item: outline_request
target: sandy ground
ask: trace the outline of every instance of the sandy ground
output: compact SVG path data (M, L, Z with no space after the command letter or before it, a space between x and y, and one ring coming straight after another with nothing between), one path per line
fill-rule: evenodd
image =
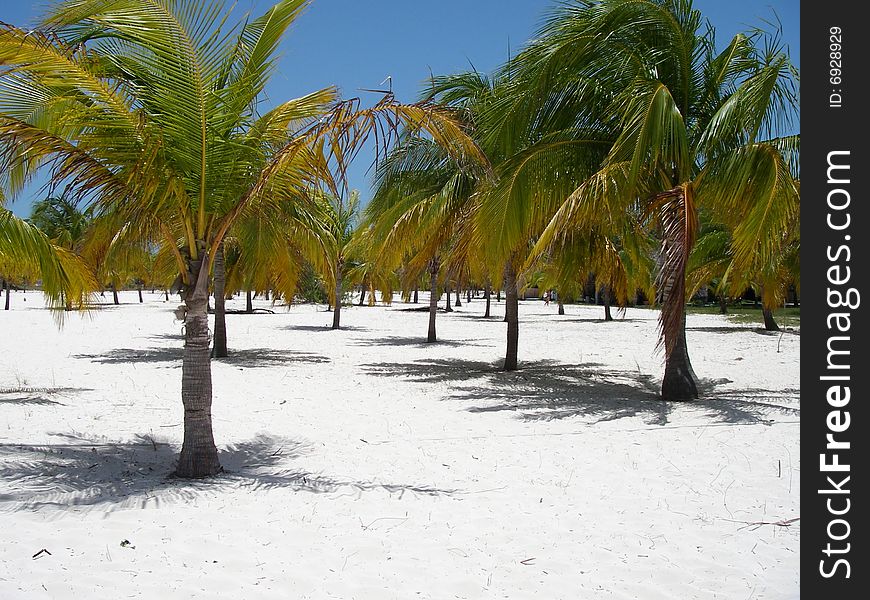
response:
M500 373L505 326L500 317L484 321L481 299L438 317L439 344L424 344L428 314L408 311L409 305L348 308L340 332L327 329L332 314L314 306L279 307L274 314L228 315L230 358L213 362L215 435L227 473L212 482L186 482L168 478L181 441L181 328L161 294L122 294L122 305L70 317L60 331L35 292L12 296L13 311L0 311L0 509L0 599L106 599L132 598L549 599L798 599L800 522L784 523L799 516L799 334L769 335L716 316L689 316L688 341L705 400L694 403L665 403L655 398L662 371L661 356L654 354L657 312L630 308L623 319L605 324L601 307L568 305L565 317L540 301L521 302L520 372ZM494 315L502 316L504 304L493 303Z

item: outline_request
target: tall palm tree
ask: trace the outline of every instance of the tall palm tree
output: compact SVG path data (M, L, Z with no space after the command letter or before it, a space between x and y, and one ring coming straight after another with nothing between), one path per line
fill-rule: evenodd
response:
M733 257L743 272L757 272L775 260L781 237L799 208L796 166L799 138L788 133L797 110L797 74L777 36L757 31L735 36L722 52L716 52L715 32L688 0L603 0L562 6L547 23L537 41L512 64L513 71L530 92L528 102L540 104L537 113L597 124L600 131L609 130L613 142L598 168L568 196L543 235L550 242L569 239L572 233L603 225L616 230L636 206L660 234L658 298L662 306L660 325L666 365L662 386L664 400L688 400L698 395L685 337L686 264L697 235L699 205L718 211L734 231Z
M207 307L212 260L231 227L248 215L278 213L286 203L300 203L306 196L298 191L313 186L324 168L312 146L329 132L349 148L343 157L349 158L372 130L385 131L403 121L418 131L423 129L458 154L475 155L476 147L465 141L450 115L431 106L396 104L390 96L369 109L356 102L339 103L324 118L265 149L255 109L275 65L275 51L285 31L308 3L304 0L281 0L263 14L226 30L229 14L217 0L146 2L139 0L69 0L52 7L37 33L4 26L0 31L0 142L6 150L1 166L9 184L18 185L40 165L51 163L53 180L65 180L77 194L94 200L97 214L109 215L142 240L158 240L174 255L184 288L185 339L182 370L182 400L184 407L184 439L176 471L182 477L206 477L222 470L212 432L212 388ZM284 136L299 116L297 100L273 108L264 128ZM335 95L330 89L315 94L317 109Z

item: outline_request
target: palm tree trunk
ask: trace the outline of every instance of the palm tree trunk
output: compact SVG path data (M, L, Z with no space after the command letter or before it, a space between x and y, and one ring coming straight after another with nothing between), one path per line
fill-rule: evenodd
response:
M363 306L364 304L366 293L366 286L364 282L362 285L361 283L361 290L360 295L359 306Z
M497 289L496 302L500 302L501 300L501 288Z
M507 323L507 336L506 353L503 370L507 371L513 371L517 369L518 340L519 327L518 324L518 293L516 277L516 273L510 261L506 264L504 273L505 297L506 306L505 309L506 314L505 319Z
M189 261L189 280L196 283L187 287L185 295L186 312L185 319L185 340L182 370L182 400L184 407L184 433L183 444L176 471L177 476L187 478L199 478L213 475L221 471L218 455L213 436L211 407L212 403L212 384L209 349L209 333L207 307L208 299L208 260L206 255L201 261Z
M437 341L436 332L436 320L438 296L438 284L437 286L438 272L440 267L437 257L430 260L429 268L430 278L430 293L429 316L429 325L428 330L427 343L432 343Z
M673 350L670 355L666 357L666 363L664 376L662 384L662 399L670 401L684 401L698 398L698 393L695 374L692 368L688 353L685 331L685 312L683 312L682 319L683 324L677 336Z
M719 300L719 314L723 315L728 314L727 306L727 302L726 298L724 294L721 294L718 296Z
M335 271L336 275L335 280L335 287L334 292L335 296L332 329L340 329L340 321L342 301L342 266L340 260L336 265Z
M137 286L138 298L139 303L143 303L142 289L142 285Z
M765 330L770 331L780 331L780 329L774 318L772 309L767 308L762 308L763 317Z
M611 289L609 285L604 287L603 291L604 299L605 321L613 321L611 310L611 303L612 299L611 294Z
M223 244L221 244L215 254L214 275L214 330L213 349L212 356L216 358L220 358L228 356L225 302L226 298L225 289L226 275Z
M453 310L451 306L451 291L449 287L449 283L448 283L445 291L446 299L446 305L445 312L453 312Z
M484 318L489 318L491 315L491 286L487 283L485 290L486 307L485 310Z
M117 290L115 285L114 282L111 286L112 291L113 295L113 302L116 306L120 304Z
M5 303L4 310L10 310L10 288L8 280L3 279L3 288L5 292Z
M564 304L560 297L558 301L558 315L565 315Z
M456 307L460 307L462 306L461 301L461 296L460 298L461 292L458 285L455 291L455 305Z
M252 315L253 311L252 298L252 294L251 290L246 290L246 307L245 312Z
M416 304L418 303L418 290L416 287L413 294L413 303Z

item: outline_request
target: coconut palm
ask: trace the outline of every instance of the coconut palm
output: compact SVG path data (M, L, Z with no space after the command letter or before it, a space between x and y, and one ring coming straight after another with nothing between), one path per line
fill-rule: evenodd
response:
M41 281L41 288L50 306L55 307L62 306L68 303L79 306L83 305L89 293L96 289L97 284L91 270L71 251L52 242L45 233L29 223L17 217L10 211L0 206L0 271L7 282L10 277ZM6 287L7 303L10 288Z
M758 273L775 261L781 238L799 207L796 177L797 136L786 135L797 112L796 72L777 36L757 31L735 36L723 51L717 53L713 29L686 0L606 0L562 6L547 23L537 41L511 66L538 104L537 114L594 123L612 135L612 145L596 171L569 194L543 236L546 243L569 239L572 233L606 225L608 235L638 208L660 235L658 298L662 305L661 330L666 363L661 396L671 401L695 398L698 394L685 340L686 264L698 232L698 206L707 206L734 229L733 256L741 271Z
M176 471L182 477L204 477L221 471L212 431L208 316L206 311L212 259L232 226L251 214L280 213L282 206L306 198L298 191L315 185L322 167L312 146L328 132L348 147L347 158L376 127L382 132L404 122L465 155L477 152L473 145L464 141L450 116L424 105L398 105L389 97L370 108L361 108L359 102L338 103L325 117L286 140L287 129L300 118L298 99L272 109L264 125L257 126L257 102L275 66L275 52L282 35L308 2L304 0L281 0L261 16L227 29L229 14L216 0L149 2L138 0L68 0L50 9L38 32L27 32L5 25L0 33L0 142L6 150L2 164L8 186L20 185L39 165L50 163L53 180L65 180L76 194L93 199L98 215L109 215L142 240L157 240L173 254L183 283L185 338L182 372L182 401L184 405L184 440ZM306 117L334 98L332 89L313 94ZM271 147L260 142L273 132L285 138Z

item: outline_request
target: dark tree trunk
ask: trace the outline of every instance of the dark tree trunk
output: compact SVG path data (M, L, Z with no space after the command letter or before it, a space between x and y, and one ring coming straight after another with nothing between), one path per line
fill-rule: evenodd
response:
M472 298L472 293L470 289L468 289L466 293L466 299L467 303L470 303Z
M611 303L612 299L610 286L605 286L603 291L604 301L605 321L613 321L613 317L611 311Z
M666 363L664 376L662 384L662 399L669 401L684 401L698 399L698 393L695 374L692 368L688 353L685 330L685 313L683 308L682 321L682 326L675 342L674 348L670 355L666 357ZM667 348L668 340L664 340Z
M340 323L342 300L342 266L340 260L336 266L336 273L334 294L335 294L332 329L340 329Z
M437 258L433 258L430 262L429 268L430 278L430 293L429 316L429 325L428 330L427 343L436 342L436 320L438 296L438 284L437 286L438 273L440 265Z
M186 313L185 318L185 340L182 370L182 400L184 408L184 435L183 444L176 471L177 476L185 478L200 478L217 474L221 468L213 436L211 407L212 403L212 382L210 364L209 333L207 309L208 297L208 257L200 261L190 261L189 276L191 284L187 286L185 294Z
M487 285L485 290L485 294L486 306L485 311L484 318L489 318L491 315L491 286Z
M561 315L565 315L564 304L563 302L560 298L558 301L558 314Z
M451 291L448 284L445 291L446 301L446 305L445 312L453 312L453 310L451 306Z
M726 298L724 294L721 294L718 296L719 300L719 314L723 315L728 314L727 302Z
M249 314L253 313L252 294L251 290L246 290L246 307L245 311Z
M461 292L458 286L455 292L455 305L456 307L460 307L462 306L461 301L461 296L460 298Z
M5 292L4 310L10 310L10 288L8 280L4 279L3 284L3 288Z
M366 295L366 288L365 284L361 284L361 290L360 295L359 306L363 306L364 304L365 299Z
M116 306L120 304L117 290L114 284L113 283L111 287L112 289L113 298L113 302Z
M225 299L225 290L226 276L223 244L221 244L215 256L214 273L214 324L213 357L220 358L228 356Z
M415 288L413 295L413 303L416 304L418 303L418 289Z
M517 369L518 340L519 327L518 324L518 292L516 278L516 274L512 264L509 261L505 268L504 277L506 307L505 308L507 327L507 336L506 353L503 370L507 371L513 371Z
M143 303L142 288L142 287L140 284L137 289L138 295L138 299L139 303Z
M501 290L500 287L497 291L496 298L496 302L500 302L501 300Z
M765 330L770 331L780 331L780 329L774 318L772 309L764 308L762 310Z
M169 302L169 292L168 290L164 290L165 296L165 301Z

